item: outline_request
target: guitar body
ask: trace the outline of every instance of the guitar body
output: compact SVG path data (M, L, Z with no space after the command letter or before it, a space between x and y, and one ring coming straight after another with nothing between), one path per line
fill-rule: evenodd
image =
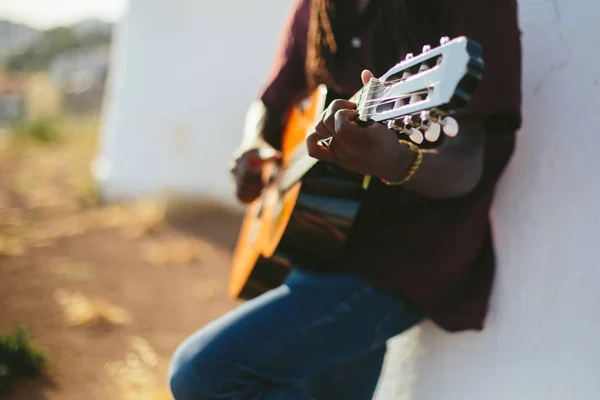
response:
M298 182L283 192L274 185L269 185L260 197L249 206L243 221L234 255L229 290L230 296L245 299L250 299L280 285L289 273L292 264L315 270L326 271L338 266L344 246L360 204L362 177L327 163L319 162ZM312 94L307 101L291 110L282 138L283 168L290 166L298 148L305 145L305 139L327 102L325 89L321 87Z
M328 100L326 90L321 86L303 103L291 110L282 137L283 164L278 167L272 165L265 168L265 178L269 183L260 197L249 206L242 225L234 255L229 290L231 297L250 299L280 285L289 273L292 265L316 271L327 272L339 268L347 241L364 192L362 186L363 176L349 172L331 164L314 160L308 154L304 140L321 114ZM479 44L462 37L452 40L442 38L440 47L433 49L425 47L423 53L399 63L378 79L373 78L349 100L355 103L361 120L388 124L388 128L395 130L400 138L419 144L425 140L438 145L441 130L448 136L456 136L459 124L448 115L465 107L480 80L484 65Z

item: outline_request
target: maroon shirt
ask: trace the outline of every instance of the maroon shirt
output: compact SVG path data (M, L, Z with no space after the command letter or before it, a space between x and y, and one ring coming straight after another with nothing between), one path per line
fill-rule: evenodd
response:
M394 291L408 300L418 309L447 331L482 329L493 281L494 259L489 213L495 185L513 151L515 130L520 126L521 92L521 52L516 0L431 0L434 9L430 15L442 36L456 37L464 35L479 42L483 48L483 57L486 64L481 84L464 114L482 117L486 122L486 141L484 171L478 186L466 196L450 199L429 198L399 187L391 187L378 183L372 184L358 215L344 267L364 277L378 287ZM304 73L310 0L299 0L290 16L269 83L260 97L272 115L283 115L287 109L309 93ZM371 53L374 21L371 13L365 12L360 23L351 24L356 31L349 37L360 38L360 47L347 42L349 54L339 79L347 95L351 95L360 88L360 71L372 67ZM274 144L279 143L278 133L271 133L264 138ZM377 7L379 0L372 0L370 7Z

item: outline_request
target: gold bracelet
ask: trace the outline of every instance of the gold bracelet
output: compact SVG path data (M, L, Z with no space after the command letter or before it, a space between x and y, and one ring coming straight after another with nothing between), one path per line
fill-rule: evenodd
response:
M404 184L410 180L413 176L421 164L423 159L423 155L420 148L412 142L404 140L399 140L399 144L400 143L407 146L416 153L416 158L415 160L409 169L406 175L403 179L394 182L390 182L383 179L379 179L388 186L398 186ZM371 176L367 175L363 181L363 189L367 189L369 187Z

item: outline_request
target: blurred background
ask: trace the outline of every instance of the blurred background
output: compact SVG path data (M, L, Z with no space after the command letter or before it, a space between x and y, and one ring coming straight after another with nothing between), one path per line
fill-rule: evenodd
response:
M183 0L0 0L0 398L19 400L168 400L166 377L170 354L187 335L238 304L226 296L230 260L243 210L234 202L227 165L240 137L246 107L265 83L283 19L293 0L218 2ZM519 0L524 52L524 121L515 155L498 188L492 215L499 267L487 330L479 334L448 335L427 322L393 341L376 398L426 400L539 400L586 400L599 398L600 347L594 345L600 328L597 253L600 223L597 149L600 145L595 116L600 105L599 56L593 51L600 5L596 0Z
M189 334L237 304L225 296L229 264L241 218L241 208L234 203L226 163L240 136L245 108L265 81L282 20L291 1L269 1L271 12L259 14L256 5L231 16L225 5L186 1L66 0L0 0L0 398L24 400L45 399L169 399L166 377L169 359L176 346ZM251 51L256 62L246 62ZM231 51L219 54L228 45ZM258 28L258 18L266 19Z

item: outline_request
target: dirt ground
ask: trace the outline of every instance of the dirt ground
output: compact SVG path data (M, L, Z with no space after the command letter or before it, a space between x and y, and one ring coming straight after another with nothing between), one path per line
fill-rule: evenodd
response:
M166 378L169 359L176 347L186 336L236 305L226 294L230 258L241 219L240 214L208 204L181 203L175 206L154 200L135 204L103 205L98 202L89 175L89 163L94 154L95 138L82 136L53 145L0 145L0 331L11 332L17 324L29 327L33 341L49 354L48 368L43 378L20 380L4 398L14 400L130 400L169 400Z

